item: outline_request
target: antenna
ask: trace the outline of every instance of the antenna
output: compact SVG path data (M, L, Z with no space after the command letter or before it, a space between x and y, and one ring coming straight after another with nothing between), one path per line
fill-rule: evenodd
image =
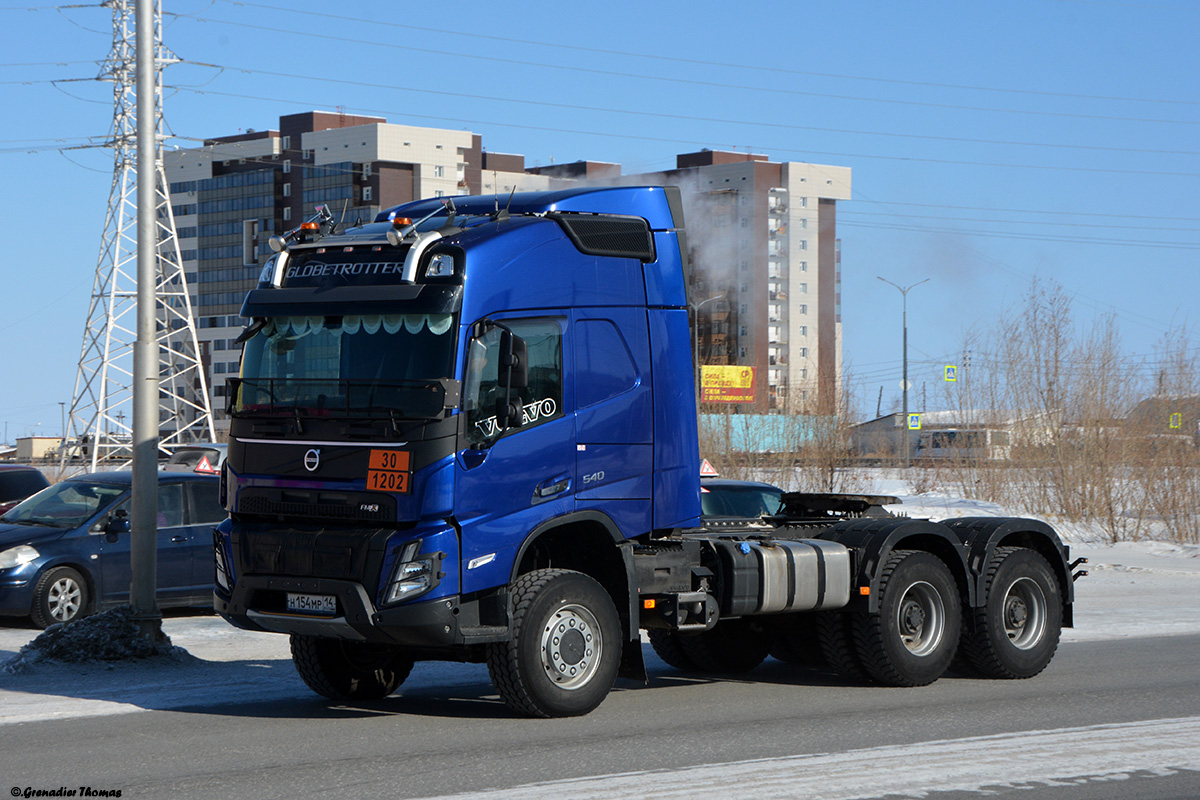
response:
M114 109L112 146L115 162L105 222L69 416L69 430L77 442L86 443L91 468L130 460L132 443L133 350L137 342L137 225L135 0L107 0L113 11L112 49L98 77L113 83ZM155 296L159 447L166 454L179 445L216 438L205 373L201 362L195 322L185 276L163 162L162 67L180 60L162 44L161 3L156 3L153 17L155 140ZM70 456L70 447L62 448L62 461Z

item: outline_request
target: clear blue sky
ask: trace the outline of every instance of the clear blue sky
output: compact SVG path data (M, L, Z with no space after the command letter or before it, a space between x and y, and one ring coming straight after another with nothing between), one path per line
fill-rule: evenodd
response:
M629 172L669 168L676 154L703 148L748 149L780 161L808 161L853 167L854 199L838 206L843 256L844 358L861 411L873 414L880 385L886 408L900 393L900 294L875 276L904 285L931 278L909 295L911 381L940 385L942 364L958 362L963 332L1017 302L1035 275L1063 285L1082 324L1110 311L1119 317L1126 357L1153 357L1154 344L1170 325L1200 324L1200 4L1190 0L1014 0L1008 3L783 2L427 3L190 0L165 3L165 42L184 62L167 70L166 120L178 146L248 128L272 128L280 115L316 109L380 115L395 123L466 129L481 134L489 151L525 153L529 165L588 159L621 162ZM10 440L28 434L58 434L61 402L70 402L112 173L110 151L60 148L103 141L111 122L111 88L93 79L111 44L111 13L101 7L70 8L0 1L5 46L0 59L0 160L5 172L8 256L0 328L0 418Z

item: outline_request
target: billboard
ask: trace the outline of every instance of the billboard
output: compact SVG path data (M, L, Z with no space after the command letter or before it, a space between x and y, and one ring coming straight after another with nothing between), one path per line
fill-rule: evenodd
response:
M701 369L701 403L755 403L755 392L754 368L746 366L704 365Z

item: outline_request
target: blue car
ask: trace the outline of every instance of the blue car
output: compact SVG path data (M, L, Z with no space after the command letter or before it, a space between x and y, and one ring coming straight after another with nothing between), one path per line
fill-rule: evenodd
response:
M131 576L129 514L132 472L125 471L80 475L46 488L0 516L0 615L29 616L38 627L67 622L129 601ZM157 594L160 607L203 606L212 604L213 568L213 527L227 516L219 501L218 477L182 472L160 472L158 489Z

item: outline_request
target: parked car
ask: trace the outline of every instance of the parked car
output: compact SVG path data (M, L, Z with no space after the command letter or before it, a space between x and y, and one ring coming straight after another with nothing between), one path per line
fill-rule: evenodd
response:
M131 575L129 513L132 475L131 471L83 474L46 488L0 516L0 614L27 616L39 627L72 620L129 601ZM160 607L211 605L213 588L213 527L227 516L219 501L218 477L184 472L159 472L157 530L157 594Z
M204 474L219 474L226 457L227 445L222 443L201 443L176 448L162 465L162 470L173 471L189 471Z
M0 465L0 514L8 511L21 501L49 486L49 482L43 473L35 467L13 465Z
M701 496L702 516L705 520L716 519L754 519L778 513L782 506L783 489L767 483L719 478L702 478L701 483Z

